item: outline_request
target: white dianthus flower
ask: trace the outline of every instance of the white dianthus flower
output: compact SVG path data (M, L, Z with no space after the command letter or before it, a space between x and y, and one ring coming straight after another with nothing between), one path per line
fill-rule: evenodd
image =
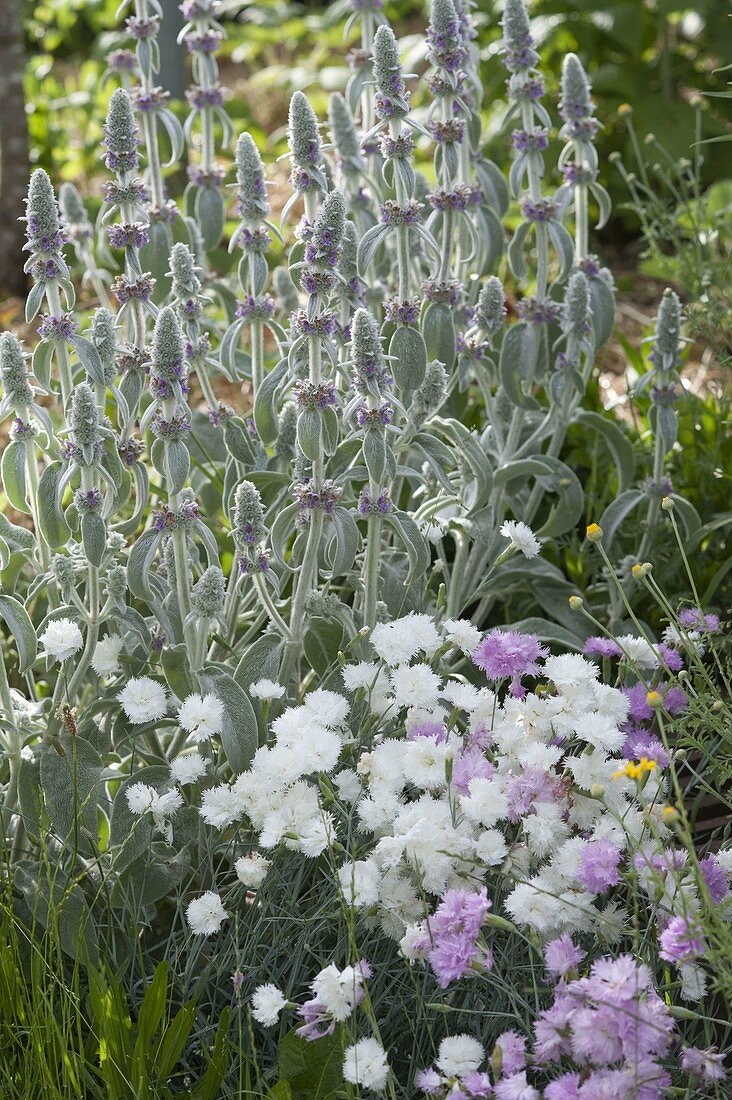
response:
M229 917L229 913L225 910L219 895L213 891L206 891L203 895L191 901L186 910L186 919L193 933L206 936L214 934L219 931L225 920Z
M483 704L484 700L479 690L471 684L464 683L456 679L449 679L442 688L440 694L454 706L469 713L480 708Z
M339 870L338 879L346 901L355 908L365 908L373 905L379 900L381 876L377 866L371 859L344 864Z
M655 669L659 662L653 647L643 638L628 634L617 637L616 641L621 647L626 658L640 669Z
M263 678L252 684L249 690L250 695L262 701L268 701L282 698L285 694L285 688L281 685L267 678Z
M527 925L542 934L556 926L561 906L561 902L545 890L536 886L531 882L526 882L518 884L504 902L504 906L515 922L520 925Z
M364 1038L347 1048L344 1053L343 1072L344 1079L349 1083L379 1092L385 1088L389 1074L389 1067L386 1053L378 1041L373 1038Z
M246 887L256 889L265 881L271 862L258 852L253 852L238 859L234 865L238 880Z
M401 706L423 706L427 704L436 702L441 683L440 678L426 665L420 664L414 665L400 664L391 672L391 684L396 702Z
M354 692L362 688L369 688L375 681L377 677L379 669L377 662L371 662L363 661L358 663L346 665L342 670L342 678L347 691Z
M185 699L178 712L178 720L181 727L192 735L196 742L204 742L223 730L224 705L213 693L203 696L196 694L191 694Z
M282 1009L287 1005L287 1000L278 987L271 983L258 986L255 990L251 998L252 1014L255 1020L263 1026L268 1027L274 1026L278 1022Z
M471 1036L464 1034L444 1038L439 1046L436 1062L438 1068L448 1077L462 1077L477 1070L485 1058L485 1052L480 1042Z
M431 618L426 615L412 613L393 622L376 624L370 635L371 644L378 655L389 665L395 665L409 661L421 649L427 656L431 656L440 646L441 638Z
M165 690L160 684L148 677L132 678L123 689L118 693L117 697L129 721L134 724L141 724L162 718L166 714L168 705Z
M132 813L140 815L151 810L152 804L157 795L155 788L143 783L137 783L129 786L125 792L128 805Z
M239 798L235 790L225 784L220 786L209 788L203 792L199 811L200 815L206 823L219 828L224 828L231 824L240 814Z
M328 728L335 728L341 726L348 714L350 707L347 699L337 693L324 689L317 689L308 693L303 700L303 706L307 713L320 724Z
M126 797L130 811L140 816L148 812L152 814L155 826L165 837L168 843L172 843L172 827L169 820L183 804L183 798L179 791L175 789L160 794L151 786L141 783L131 784L126 791Z
M437 544L443 536L444 532L442 527L439 523L431 522L427 522L421 528L422 534L427 540L433 544Z
M481 631L469 620L457 619L450 619L443 622L443 630L447 639L467 656L471 656L480 642L482 635Z
M357 801L360 797L363 791L358 774L352 769L343 769L334 776L333 781L341 800L347 804L351 804Z
M435 736L417 736L405 746L404 759L404 771L414 785L423 789L436 789L447 785L447 763L454 758L454 745L448 742L440 742Z
M706 994L707 986L706 976L702 968L692 963L680 964L679 973L681 981L680 995L686 1002L697 1002L702 1000Z
M178 756L172 761L170 766L171 776L175 781L182 785L192 783L205 774L206 768L206 763L197 751L192 753Z
M498 829L490 828L481 832L475 844L475 853L477 858L489 866L496 866L504 860L507 853L507 846L504 835Z
M510 541L511 546L528 558L533 558L540 553L541 545L529 526L522 522L506 520L500 528L501 535Z
M508 813L508 799L501 789L500 784L493 779L479 776L471 779L469 783L469 796L461 798L461 806L464 812L470 819L479 823L486 827L491 827Z
M59 618L49 622L39 640L44 648L44 655L62 663L83 647L83 638L80 630L76 623L67 618Z
M91 662L93 670L100 676L109 675L117 671L120 667L119 656L123 646L123 638L118 635L109 635L97 643Z
M293 846L308 858L317 858L332 843L335 832L335 824L331 814L321 812L318 817L313 818L302 827L297 841Z
M732 878L732 848L722 848L716 854L716 860L728 876Z
M546 657L542 674L552 680L559 689L591 684L598 679L599 669L597 665L578 654L563 654Z

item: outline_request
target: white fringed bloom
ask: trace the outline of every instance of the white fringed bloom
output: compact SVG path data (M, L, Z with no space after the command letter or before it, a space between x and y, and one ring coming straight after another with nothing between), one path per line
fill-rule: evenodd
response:
M389 1074L389 1067L386 1053L378 1041L373 1038L364 1038L347 1048L344 1053L343 1074L345 1081L378 1092L385 1088Z
M428 657L435 653L440 646L441 638L430 616L413 613L392 622L377 624L371 632L370 640L376 653L389 665L395 665L409 661L421 649Z
M166 694L164 688L160 684L148 677L132 678L119 693L117 697L129 721L133 724L139 724L160 719L166 714L168 707Z
M468 620L458 619L451 619L443 622L443 630L446 638L467 656L471 656L481 641L482 634L474 624Z
M643 638L630 634L617 637L616 641L621 647L627 659L640 669L655 669L659 663L658 658L652 646Z
M194 782L206 773L206 763L197 751L192 753L178 756L172 762L170 768L172 778L178 783L184 785Z
M285 694L285 687L265 677L250 685L250 695L262 701L269 701L282 698Z
M226 828L241 814L240 801L236 791L225 784L204 790L201 800L200 815L206 823L218 828Z
M354 692L362 688L369 688L375 681L379 671L379 667L377 662L369 662L363 661L358 663L346 665L342 670L342 678L347 691Z
M186 910L186 919L193 933L207 936L217 933L229 915L225 909L219 895L213 891L206 891L204 894L190 902Z
M97 643L91 662L93 670L100 676L114 674L120 667L119 656L123 646L123 638L118 635L109 635Z
M346 901L355 908L365 908L373 905L378 901L380 894L381 875L377 866L373 860L364 860L345 864L339 869L338 879Z
M283 1009L287 1005L287 1000L278 987L271 983L267 983L256 988L251 998L252 1014L254 1019L264 1027L270 1027L276 1024Z
M238 859L235 863L235 870L238 879L246 888L257 889L265 880L272 862L257 852L252 852Z
M485 1052L481 1044L474 1037L464 1034L447 1037L440 1042L436 1063L438 1068L448 1077L462 1077L471 1072L476 1071L485 1058Z
M80 650L83 645L83 638L80 630L76 623L67 618L59 618L49 622L39 640L44 648L44 655L56 661L63 662Z
M196 694L192 694L185 699L178 712L178 720L182 728L191 734L196 742L204 742L223 730L224 705L213 693L203 696Z
M400 664L391 672L391 684L396 702L401 706L430 706L437 702L437 696L441 686L441 680L427 665L419 664L414 665Z
M156 827L166 838L168 843L172 843L172 827L169 820L183 804L183 797L177 789L162 793L158 793L153 787L141 782L130 785L126 791L126 799L131 812L140 816L147 813L151 813Z
M510 541L511 546L528 558L533 558L540 553L541 545L531 529L524 522L507 520L503 524L500 529L501 535Z

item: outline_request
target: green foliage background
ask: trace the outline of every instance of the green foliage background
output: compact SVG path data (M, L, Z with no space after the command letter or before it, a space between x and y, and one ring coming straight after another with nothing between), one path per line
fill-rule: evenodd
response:
M606 126L597 143L606 184L619 204L628 197L622 178L607 158L617 150L627 159L632 154L628 135L617 109L630 102L639 134L658 132L672 157L688 156L694 132L694 104L702 97L704 138L720 137L728 130L732 116L728 101L715 94L725 91L726 74L720 70L732 53L732 20L726 0L705 0L693 5L667 0L622 0L610 4L595 0L536 0L532 7L533 29L542 49L542 68L557 83L564 54L575 50L591 74L599 116ZM57 178L90 180L99 173L98 147L100 126L111 88L101 82L108 50L127 44L116 16L117 0L23 0L28 57L26 85L33 159ZM236 123L269 139L284 123L288 98L296 86L314 92L316 108L328 89L344 84L346 71L340 20L329 19L328 5L291 3L286 0L260 0L254 5L234 4L228 11L224 76L233 96L226 106ZM482 0L477 6L487 116L499 118L506 74L496 53L501 5L494 0ZM427 4L398 0L386 4L387 14L409 44L409 29L414 31L415 65L419 64L419 36L427 17ZM704 166L706 184L732 175L732 144L717 145ZM497 137L490 154L500 163L508 153L508 133ZM621 216L633 232L638 222L616 208L616 221Z

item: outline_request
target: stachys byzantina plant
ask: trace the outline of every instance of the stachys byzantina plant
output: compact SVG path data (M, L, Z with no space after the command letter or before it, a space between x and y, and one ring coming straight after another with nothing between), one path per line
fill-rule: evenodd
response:
M507 180L486 154L474 30L468 4L434 0L426 33L426 80L405 73L398 41L377 1L350 5L349 26L359 33L349 80L329 101L327 128L301 90L292 95L287 130L291 193L281 211L274 210L262 153L249 133L237 134L231 178L235 275L218 274L214 254L226 227L225 170L215 157L232 139L215 57L224 33L217 0L185 0L183 40L194 61L189 116L182 129L157 83L160 7L155 0L134 0L126 24L136 51L115 50L102 154L107 175L94 247L79 194L65 188L60 212L51 180L40 168L31 177L27 208L28 322L41 315L32 362L12 334L0 339L1 413L13 421L2 461L3 490L15 511L28 515L34 532L3 517L0 534L4 589L0 607L18 651L0 670L8 766L5 808L15 857L25 856L50 824L60 838L69 837L68 789L85 808L85 826L63 858L64 881L83 908L97 856L118 885L155 903L211 857L197 837L197 812L177 814L170 767L192 741L220 779L243 772L266 737L267 709L348 660L367 660L370 633L387 619L423 611L483 629L517 591L533 630L578 649L587 633L566 602L577 586L564 576L554 549L581 529L585 508L582 482L564 456L567 437L578 425L609 447L620 496L600 519L608 546L625 516L645 500L644 556L652 543L666 484L662 462L674 440L680 315L673 295L663 300L649 377L655 444L653 477L639 487L632 445L614 421L582 407L597 350L608 338L613 322L613 278L589 248L592 207L608 215L594 144L598 126L587 76L576 56L565 59L559 108L563 147L558 166L548 163L552 112L523 0L507 0L501 48L514 159ZM76 313L67 243L88 266L100 305L87 319ZM193 150L189 184L180 206L167 192L166 166L179 162L185 140ZM156 840L144 833L127 796L140 782L154 793ZM95 855L96 804L110 827L104 851ZM699 521L691 505L676 496L678 520L690 530ZM242 386L234 405L220 397L219 375ZM174 859L166 846L178 828L187 836ZM600 618L607 574L591 590ZM609 618L626 614L613 594ZM283 242L286 263L270 270ZM91 878L75 881L79 858ZM505 283L516 298L509 315Z

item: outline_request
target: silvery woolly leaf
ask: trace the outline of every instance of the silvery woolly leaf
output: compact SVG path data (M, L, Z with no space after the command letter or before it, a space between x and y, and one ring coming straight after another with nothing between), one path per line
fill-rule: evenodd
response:
M12 507L18 511L30 514L30 509L27 502L26 469L26 455L28 443L23 439L10 441L4 448L0 462L0 472L5 493Z
M419 387L424 380L427 364L427 351L424 339L417 329L406 326L398 326L394 332L389 345L389 354L392 359L391 365L395 381L402 391L410 391Z
M35 630L24 606L14 597L4 594L0 594L0 615L13 637L17 646L19 659L19 670L23 675L31 668L37 658L37 638Z

